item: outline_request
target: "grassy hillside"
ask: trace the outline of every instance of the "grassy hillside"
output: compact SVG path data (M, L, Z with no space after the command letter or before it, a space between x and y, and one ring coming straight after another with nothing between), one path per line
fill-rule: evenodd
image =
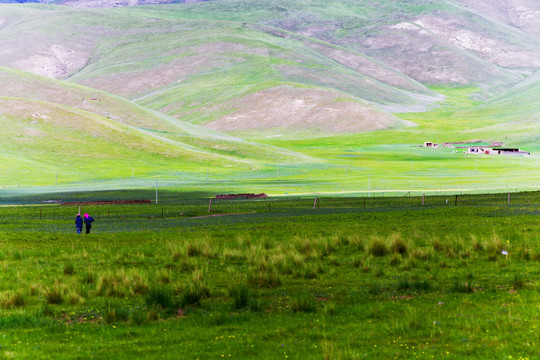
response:
M540 151L540 103L537 96L540 92L540 73L538 73L509 90L501 96L494 98L472 110L458 112L456 116L469 119L472 122L477 122L478 119L490 119L490 125L473 130L479 134L490 134L492 137L497 136L503 136L510 143L514 145L523 147L535 152Z
M487 86L495 86L520 81L519 76L508 70L533 71L539 68L538 55L539 39L514 28L502 25L498 21L466 8L453 1L444 1L429 3L420 0L410 1L386 1L374 3L369 1L332 1L304 0L291 3L283 0L274 0L270 2L224 0L181 7L163 7L162 16L183 19L188 18L201 19L230 20L269 25L359 51L399 70L403 73L424 83L483 84ZM146 9L129 9L143 17Z
M97 180L123 179L113 187L130 186L132 171L142 179L161 178L171 188L183 186L186 191L224 192L311 193L315 192L373 194L498 190L534 188L539 180L535 152L538 132L536 90L535 59L537 38L448 1L435 5L418 2L385 2L378 7L366 3L303 1L287 4L279 0L263 4L228 0L196 4L110 9L80 9L39 5L0 5L0 40L6 51L0 52L0 63L58 79L64 83L4 69L1 111L3 125L10 128L2 146L4 183L12 187L17 184L50 185L59 171L63 186L89 180L78 189L101 188ZM425 141L460 141L475 139L499 141L533 151L533 158L480 158L450 151L418 148ZM416 68L445 84L427 87L411 77ZM519 66L500 57L492 59L494 52L521 61ZM267 145L246 142L237 138L255 139ZM412 67L396 66L395 61L407 61ZM437 78L437 68L452 76ZM496 175L505 179L493 183Z
M340 47L270 28L235 22L167 19L161 17L159 10L147 9L142 18L128 11L121 13L105 10L61 10L57 7L44 7L41 14L31 7L23 17L25 9L6 7L7 24L0 35L14 51L6 54L0 61L7 65L58 78L62 78L129 98L147 107L193 123L206 124L215 121L227 121L227 115L238 117L237 111L243 112L251 96L266 97L261 91L287 86L291 89L309 88L324 92L327 99L345 99L349 104L345 108L333 101L325 102L333 114L330 123L348 120L350 125L338 127L325 126L328 122L319 121L320 127L310 127L313 135L337 132L352 132L404 126L398 119L368 104L373 103L389 107L424 108L437 99L437 95L422 85L392 69L367 57ZM16 48L12 39L16 33L28 33L25 37L41 39L29 48ZM292 115L285 99L278 96L273 100L283 108L277 115L286 118ZM305 133L307 118L302 116L298 126L289 125L288 134ZM309 94L293 91L292 96L301 102L309 100ZM272 107L262 107L257 112L272 119ZM371 124L370 119L375 112L379 120ZM61 41L64 33L70 33L69 40ZM238 130L250 130L249 126L240 126Z
M62 182L84 179L96 179L126 177L131 175L132 169L137 169L138 176L158 174L166 168L182 171L200 171L209 167L218 172L230 167L240 170L260 167L267 163L309 161L308 157L285 150L244 141L189 124L146 109L117 97L76 85L72 85L0 67L0 80L3 85L0 91L0 117L3 133L0 143L3 169L0 182L5 183L34 183L40 178L48 184L60 170Z

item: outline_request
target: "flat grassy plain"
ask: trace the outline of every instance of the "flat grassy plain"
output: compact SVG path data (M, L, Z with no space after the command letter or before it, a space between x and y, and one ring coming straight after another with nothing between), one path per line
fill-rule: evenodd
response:
M316 210L313 198L272 198L254 201L215 201L210 215L207 200L168 193L162 203L145 205L83 205L82 212L89 212L96 220L90 235L76 235L73 220L78 206L0 206L0 312L0 355L6 358L180 358L193 359L250 358L281 359L440 358L531 359L539 356L539 234L540 196L539 192L512 194L510 203L504 194L464 195L456 197L442 196L427 197L422 207L420 197L380 198L321 198ZM109 193L106 197L137 197L142 194Z

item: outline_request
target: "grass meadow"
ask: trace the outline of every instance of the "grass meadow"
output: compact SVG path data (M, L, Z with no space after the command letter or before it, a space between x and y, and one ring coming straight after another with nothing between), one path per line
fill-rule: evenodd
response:
M90 235L76 235L74 221L78 206L0 206L0 356L7 358L172 358L199 359L248 358L287 359L436 358L532 359L539 357L540 295L539 192L511 194L510 205L506 194L439 196L417 197L340 198L322 197L314 209L314 198L271 198L253 201L215 201L209 214L208 200L169 195L162 203L142 205L83 205L82 212L89 212L96 220ZM109 193L110 199L121 195Z

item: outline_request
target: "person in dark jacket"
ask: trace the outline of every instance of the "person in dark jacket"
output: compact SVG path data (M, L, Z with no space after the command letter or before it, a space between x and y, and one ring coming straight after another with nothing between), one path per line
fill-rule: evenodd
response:
M91 223L95 221L88 213L85 213L84 216L84 222L86 226L86 234L89 234L90 232L91 227Z
M76 220L75 221L77 232L77 234L81 234L83 225L83 219L82 219L80 214L77 214Z

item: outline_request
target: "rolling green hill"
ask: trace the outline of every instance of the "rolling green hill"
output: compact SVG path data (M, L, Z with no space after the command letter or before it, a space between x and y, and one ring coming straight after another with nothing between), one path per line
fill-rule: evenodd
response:
M480 189L491 176L519 177L518 187L526 188L539 182L534 151L538 149L540 105L535 95L539 91L540 41L535 30L534 7L515 0L508 6L498 3L488 11L484 3L473 6L466 1L445 0L436 3L419 0L390 2L301 0L292 3L284 1L220 0L198 3L94 9L38 4L0 4L0 112L0 120L5 131L0 142L1 184L50 184L59 172L64 183L130 178L133 172L145 178L189 179L189 189L197 187L208 171L224 181L215 188L237 188L278 193L361 191L371 193L371 176L385 179L374 191L437 189L441 183L445 189ZM432 153L416 146L426 141L460 141L474 139L499 141L534 152L519 171L513 163L491 163L479 172L477 158L449 152ZM533 20L517 21L516 14L533 14ZM83 2L70 2L71 6L88 6Z
M129 98L144 106L193 123L202 124L229 121L231 117L245 117L253 97L267 99L269 95L281 110L276 113L274 105L257 109L258 114L269 119L268 123L274 123L276 117L290 118L296 110L288 104L290 99L316 108L322 104L317 101L310 103L311 94L304 89L313 89L329 109L330 123L327 118L315 120L315 127L307 124L307 116L314 117L313 112L301 114L299 121L286 128L288 134L313 135L354 132L405 126L385 111L394 108L423 109L441 98L437 94L395 70L366 56L344 48L273 28L236 22L208 20L180 20L160 18L160 10L149 9L144 11L145 15L97 10L59 10L55 7L46 7L47 17L31 8L25 19L7 26L0 35L8 45L15 34L27 31L40 40L33 48L17 48L18 52L7 53L0 61L6 65L78 83ZM245 133L253 126L239 123L234 128ZM68 32L73 33L65 43L59 40ZM19 8L13 18L22 17ZM334 122L344 122L338 126L327 126ZM222 126L214 126L222 131L228 131ZM286 95L280 90L287 86ZM369 121L375 113L375 121Z
M313 161L306 156L282 149L248 142L180 121L142 107L121 98L88 88L5 68L0 68L0 120L3 131L0 143L2 162L1 182L34 183L41 178L53 179L52 174L62 172L63 181L74 181L82 179L102 179L129 176L134 168L142 175L158 174L165 168L173 168L177 171L200 171L209 166L218 172L228 168L242 170L259 167L264 164Z
M523 147L535 152L540 151L540 102L537 95L540 94L540 73L537 73L509 90L502 95L494 98L471 110L462 111L457 113L456 116L469 119L472 123L488 119L487 124L474 130L477 134L488 134L493 137L509 139L513 145Z

